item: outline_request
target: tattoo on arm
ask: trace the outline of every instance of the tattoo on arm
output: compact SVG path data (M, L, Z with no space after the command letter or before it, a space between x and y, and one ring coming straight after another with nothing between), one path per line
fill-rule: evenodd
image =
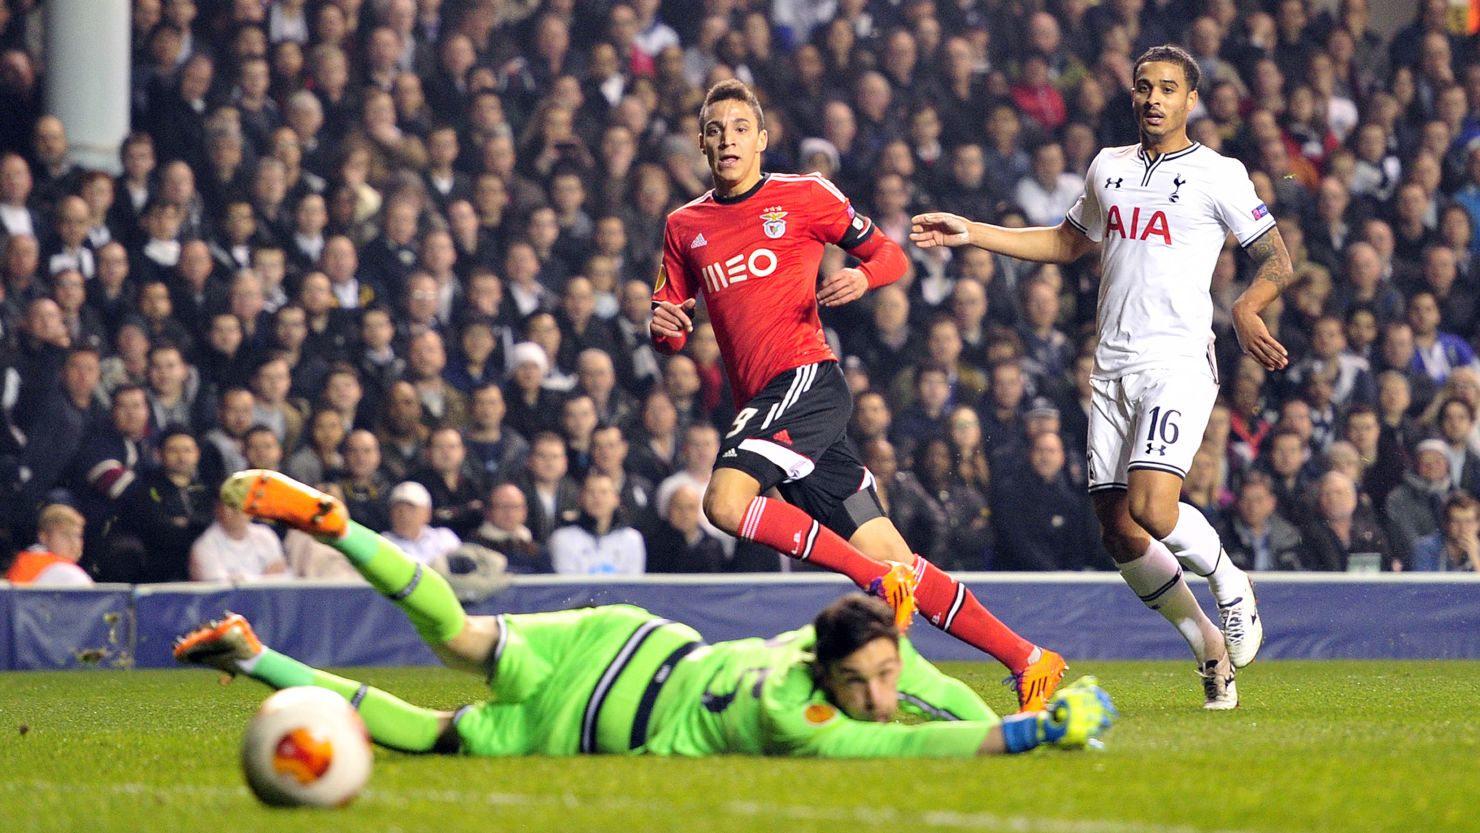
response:
M1248 245L1245 250L1256 264L1255 280L1263 279L1271 281L1282 293L1292 281L1293 273L1290 258L1279 230L1273 227Z

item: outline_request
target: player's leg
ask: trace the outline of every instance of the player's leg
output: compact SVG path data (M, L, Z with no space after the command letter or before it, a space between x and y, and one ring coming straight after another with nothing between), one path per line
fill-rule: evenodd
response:
M1167 545L1184 569L1207 579L1219 609L1221 623L1230 656L1236 668L1252 662L1263 640L1263 631L1249 578L1227 557L1215 530L1199 509L1180 501L1181 488L1193 455L1200 444L1218 388L1212 377L1202 373L1176 372L1148 379L1140 391L1128 462L1127 493L1129 513L1139 526Z
M1233 669L1222 633L1205 614L1185 581L1182 568L1165 544L1152 537L1131 518L1124 489L1098 490L1093 496L1096 513L1101 525L1103 542L1126 582L1147 607L1163 616L1185 639L1197 660L1199 673L1203 678L1206 709L1229 709L1238 705Z
M884 561L910 564L915 583L913 595L916 603L931 624L997 659L1012 672L1007 681L1018 695L1021 711L1038 711L1054 692L1068 667L1061 655L1035 645L1019 635L990 612L969 588L925 558L914 553L892 522L880 510L869 486L844 500L844 506L866 496L878 513L860 524L849 538L849 543L871 557ZM856 517L830 520L830 526L856 521Z
M1093 502L1102 531L1102 540L1125 580L1147 607L1158 612L1174 626L1187 642L1200 663L1219 657L1225 652L1222 634L1202 610L1184 579L1182 569L1168 548L1141 528L1132 518L1127 508L1127 493L1122 490L1101 490L1094 493Z
M742 408L730 430L722 439L719 458L704 497L704 510L712 525L739 538L761 543L789 555L843 574L865 589L889 570L887 565L862 553L801 508L762 495L784 481L809 477L821 456L840 435L851 411L851 395L835 361L806 365L779 375Z
M493 617L467 617L446 580L433 570L420 565L379 534L349 519L342 501L276 472L250 470L235 474L222 486L222 499L253 516L280 521L314 535L339 550L376 590L382 593L405 612L420 635L445 663L457 669L479 672L486 670L483 665L499 637L498 621Z
M173 650L178 662L208 666L232 674L244 674L275 689L303 686L313 686L333 691L343 697L357 709L375 743L409 752L454 751L453 713L414 706L380 689L317 669L268 647L259 640L246 618L230 613L225 619L208 623L180 637Z
M1145 605L1167 619L1185 639L1197 659L1199 672L1208 680L1208 669L1227 665L1224 637L1202 610L1184 579L1182 568L1169 549L1140 526L1130 515L1128 499L1128 470L1134 443L1140 440L1134 405L1140 391L1127 391L1124 380L1093 379L1088 439L1088 469L1090 490L1104 545L1127 583ZM1229 692L1221 690L1215 694L1208 691L1205 705L1230 703ZM1216 681L1231 680L1231 674L1213 676Z
M704 497L705 514L715 526L735 537L764 544L794 558L805 560L847 576L863 589L887 572L888 566L865 555L804 511L783 501L762 496L760 483L752 473L727 466L715 468Z

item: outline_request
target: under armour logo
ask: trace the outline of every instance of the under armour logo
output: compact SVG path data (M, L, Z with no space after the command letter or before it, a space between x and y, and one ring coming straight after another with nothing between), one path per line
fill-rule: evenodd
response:
M1167 447L1166 444L1158 445L1152 442L1147 442L1145 453L1149 454L1154 451L1160 455L1165 456Z
M1123 178L1111 178L1107 177L1104 187L1109 188L1112 184L1116 189L1120 189L1123 182Z
M1182 179L1178 173L1174 178L1174 191L1170 198L1173 203L1177 202L1179 198L1179 190L1181 185L1185 184L1186 180Z

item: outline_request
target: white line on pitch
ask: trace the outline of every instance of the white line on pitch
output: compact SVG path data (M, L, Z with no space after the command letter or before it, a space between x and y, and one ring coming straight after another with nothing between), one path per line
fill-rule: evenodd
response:
M886 806L853 809L765 803L753 801L732 801L716 806L723 813L760 818L782 818L799 821L822 821L884 827L938 828L980 830L988 829L1021 833L1209 833L1201 828L1136 821L1061 819L989 813L930 810L908 813ZM371 788L364 792L357 802L402 805L418 802L498 806L550 805L589 809L652 811L652 799L596 798L566 793L558 796L442 789L420 789L383 791ZM167 793L231 797L244 795L247 788L204 785L158 785L131 783L77 785L45 781L0 781L0 789L11 791L46 790L74 794L80 790L128 795ZM1223 829L1210 833L1251 833L1247 831Z

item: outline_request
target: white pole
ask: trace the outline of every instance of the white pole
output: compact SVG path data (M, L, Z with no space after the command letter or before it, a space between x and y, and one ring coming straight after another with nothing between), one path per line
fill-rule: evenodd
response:
M117 173L120 169L118 150L130 127L130 0L47 0L45 5L46 111L58 117L66 128L71 156L80 166Z

